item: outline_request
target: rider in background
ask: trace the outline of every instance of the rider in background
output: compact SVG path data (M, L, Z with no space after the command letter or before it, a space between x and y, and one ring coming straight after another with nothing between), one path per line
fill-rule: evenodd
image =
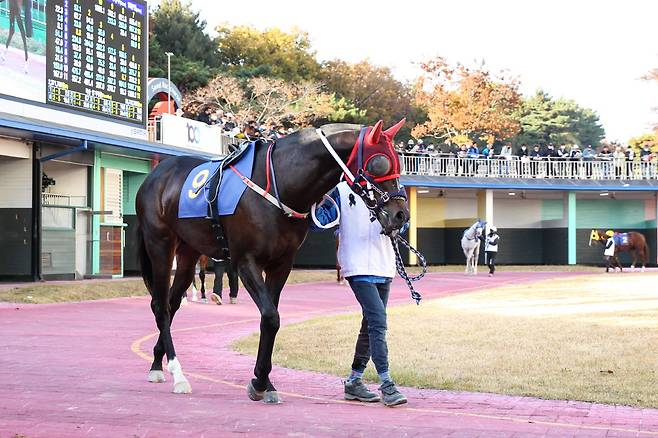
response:
M386 308L392 279L396 272L395 258L390 239L383 234L379 221L371 221L369 211L360 196L356 195L345 182L341 182L330 194L338 206L325 202L316 209L316 217L321 224L326 225L336 220L340 208L340 214L338 262L342 268L342 272L362 308L362 323L357 339L351 372L344 385L344 397L348 400L358 400L364 402L376 402L380 400L380 396L368 389L361 380L369 360L373 361L381 383L381 399L386 406L394 406L406 403L407 399L396 387L389 373L388 351L386 338L387 322ZM317 228L311 221L311 229L317 232Z
M608 273L612 263L612 261L615 255L615 244L613 236L606 234L607 238L605 245L604 253L604 257L606 262L606 273ZM613 267L613 271L617 269Z

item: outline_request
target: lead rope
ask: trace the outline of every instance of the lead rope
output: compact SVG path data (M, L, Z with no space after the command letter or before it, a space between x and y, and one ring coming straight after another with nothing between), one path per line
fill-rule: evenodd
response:
M423 255L409 244L403 237L398 234L396 237L390 237L394 251L396 260L396 268L399 275L406 283L410 291L411 298L415 300L417 305L419 305L422 298L421 294L415 290L413 283L423 278L427 272L427 266L426 261ZM414 254L415 254L419 261L422 269L421 273L415 276L410 277L407 273L399 251L398 242L402 243L405 246Z

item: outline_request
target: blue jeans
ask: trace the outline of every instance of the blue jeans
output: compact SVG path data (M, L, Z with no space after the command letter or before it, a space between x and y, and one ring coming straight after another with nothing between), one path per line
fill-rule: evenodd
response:
M390 290L390 281L383 283L375 283L360 281L353 281L348 278L349 283L357 299L361 305L363 317L360 332L357 339L352 367L356 371L363 372L371 358L379 375L388 371L388 352L386 340L387 321L386 308Z

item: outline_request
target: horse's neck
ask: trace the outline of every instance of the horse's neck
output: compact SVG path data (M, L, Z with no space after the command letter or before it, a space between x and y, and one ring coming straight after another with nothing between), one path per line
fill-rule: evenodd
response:
M294 209L300 212L308 212L312 204L319 201L322 196L338 184L342 170L324 146L319 137L305 146L291 147L289 154L281 150L275 163L278 173L279 190L284 202ZM340 158L346 162L356 141L358 132L347 132L327 136L329 141Z
M476 225L472 225L466 232L466 234L467 238L472 239L474 239L476 236Z

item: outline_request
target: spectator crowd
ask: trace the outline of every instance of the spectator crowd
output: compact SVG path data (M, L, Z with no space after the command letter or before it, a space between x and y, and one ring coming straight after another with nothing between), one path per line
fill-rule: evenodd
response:
M251 140L260 138L273 139L281 138L293 132L292 128L286 129L284 126L272 124L265 126L256 121L240 121L233 113L220 110L215 110L208 108L196 115L196 120L210 125L220 127L226 135L239 139Z
M445 144L437 145L420 139L397 143L396 148L403 157L430 157L443 158L448 160L436 160L436 164L429 167L433 173L468 174L481 173L491 173L508 174L515 173L533 177L553 177L566 172L575 177L589 177L602 175L607 178L626 178L631 172L631 163L640 163L642 176L646 178L658 176L658 154L653 153L649 145L645 144L638 153L631 147L618 144L604 144L596 149L590 145L581 148L578 144L562 144L558 146L550 143L543 145L535 144L530 147L525 143L515 149L510 142L505 144L497 150L486 145L479 147L474 143L458 145L454 144ZM422 160L405 159L406 170L412 173L418 173L422 165L425 172L428 166ZM487 165L488 161L481 160L491 160L492 165ZM469 163L470 159L477 164ZM495 168L495 172L487 170Z

